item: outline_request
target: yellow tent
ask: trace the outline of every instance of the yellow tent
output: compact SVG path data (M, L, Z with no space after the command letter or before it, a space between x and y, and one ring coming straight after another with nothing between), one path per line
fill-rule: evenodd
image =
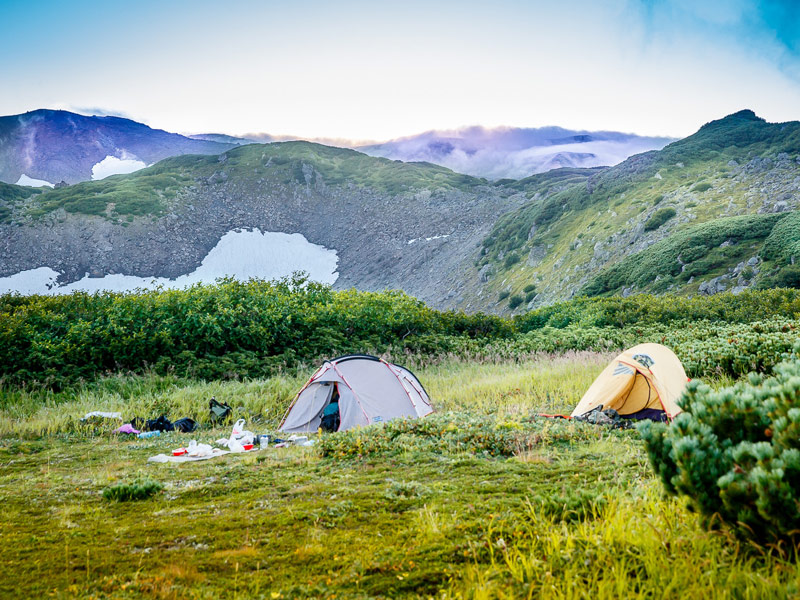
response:
M573 417L582 415L600 406L604 409L614 409L622 416L632 418L655 418L663 412L670 420L682 410L677 405L677 401L681 396L688 380L681 362L670 349L662 345L651 343L644 343L628 349L613 360L591 385L572 413Z

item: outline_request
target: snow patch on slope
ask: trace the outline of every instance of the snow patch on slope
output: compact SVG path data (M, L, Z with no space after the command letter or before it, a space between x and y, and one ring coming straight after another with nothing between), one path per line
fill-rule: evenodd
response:
M451 234L444 234L442 235L437 235L430 237L420 238L416 238L408 240L407 244L410 245L420 241L432 241L434 240L448 238Z
M22 174L16 183L16 185L34 187L47 187L54 188L54 184L49 182L45 180L35 179L30 177L25 174Z
M124 158L121 159L110 155L103 159L92 167L92 180L100 180L113 175L122 174L128 174L139 170L146 167L146 163L136 159Z
M25 271L0 279L0 293L17 292L24 295L33 294L63 294L75 291L112 291L121 292L160 287L169 288L183 288L198 283L212 283L219 277L233 277L238 280L257 279L275 279L288 276L297 271L307 271L310 279L322 283L333 284L338 277L337 269L338 257L336 251L309 242L303 235L272 232L262 233L258 228L251 231L232 231L225 234L203 260L201 264L195 271L172 280L165 278L150 278L119 274L107 275L101 278L85 276L81 280L61 286L56 282L60 274L47 266Z

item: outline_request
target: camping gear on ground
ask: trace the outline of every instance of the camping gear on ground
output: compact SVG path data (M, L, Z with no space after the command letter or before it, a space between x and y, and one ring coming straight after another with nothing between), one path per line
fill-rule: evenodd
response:
M262 449L268 447L270 439L270 435L268 435L263 434L258 436L259 445Z
M244 429L245 419L239 419L233 426L231 434L229 438L222 438L216 441L216 444L228 447L233 452L240 452L244 451L244 446L250 445L251 449L255 436L253 433Z
M148 462L159 463L175 463L192 462L212 459L221 456L229 454L229 451L213 448L211 453L197 456L192 456L188 453L180 456L174 456L163 454L159 454L148 458Z
M183 433L190 433L196 430L197 426L196 422L190 418L186 417L178 420L173 423L174 429Z
M605 425L612 428L623 429L627 429L632 428L632 421L635 419L624 418L614 409L605 409L600 405L587 413L571 418L576 421L582 421L599 425Z
M137 434L142 433L136 429L130 424L125 424L113 431L113 433L122 434Z
M575 419L600 407L600 412L612 408L624 419L640 420L645 419L660 421L674 418L681 410L677 403L683 392L688 380L680 360L669 348L659 344L645 343L629 349L617 356L596 379L571 414Z
M338 430L340 425L340 416L338 398L338 393L335 389L333 393L333 398L329 404L324 408L320 423L320 428L322 431L333 432ZM336 388L337 384L331 384Z
M103 419L107 419L122 420L121 412L111 412L93 411L86 414L81 420L83 422L87 421L93 418Z
M286 442L287 445L302 446L309 446L314 445L315 441L313 440L309 440L307 436L300 436L293 434L289 438Z
M197 429L197 424L193 419L186 417L179 419L173 423L164 415L157 417L159 418L146 420L138 417L133 418L130 423L131 427L143 431L178 431L184 433L191 433Z
M174 431L175 429L174 425L164 414L155 419L147 420L144 427L145 431Z
M232 408L225 403L219 403L213 396L209 402L210 419L212 423L222 423L230 417L232 413Z
M143 432L139 433L137 437L140 439L144 439L149 438L160 436L161 432L162 431L156 430L152 431Z
M433 412L428 395L421 383L409 370L371 355L347 355L324 362L299 392L285 414L279 429L288 433L315 432L320 426L325 408L331 403L335 390L339 395L339 425L336 430L342 431L379 422L385 422L398 417L422 417Z

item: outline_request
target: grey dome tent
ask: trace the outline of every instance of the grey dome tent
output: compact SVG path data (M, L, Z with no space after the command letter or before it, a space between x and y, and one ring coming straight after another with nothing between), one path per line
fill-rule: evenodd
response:
M298 393L286 413L280 426L280 431L288 433L315 432L320 426L324 410L330 404L336 390L339 397L339 431L402 417L422 417L433 412L429 397L421 383L409 370L370 355L348 355L324 362Z

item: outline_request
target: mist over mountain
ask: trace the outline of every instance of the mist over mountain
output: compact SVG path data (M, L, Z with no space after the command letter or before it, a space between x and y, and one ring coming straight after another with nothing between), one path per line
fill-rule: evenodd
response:
M370 155L405 161L424 161L447 167L457 172L492 179L512 178L516 179L562 167L581 167L612 166L637 153L660 149L675 139L664 137L648 137L609 131L594 132L569 130L559 127L523 128L485 128L476 126L452 131L431 131L378 144L356 148Z
M40 109L18 115L0 117L0 181L38 186L56 184L60 182L72 183L105 177L113 174L130 172L168 157L184 154L217 154L231 148L234 144L190 138L177 134L155 129L129 119L112 116L87 116L61 110Z

